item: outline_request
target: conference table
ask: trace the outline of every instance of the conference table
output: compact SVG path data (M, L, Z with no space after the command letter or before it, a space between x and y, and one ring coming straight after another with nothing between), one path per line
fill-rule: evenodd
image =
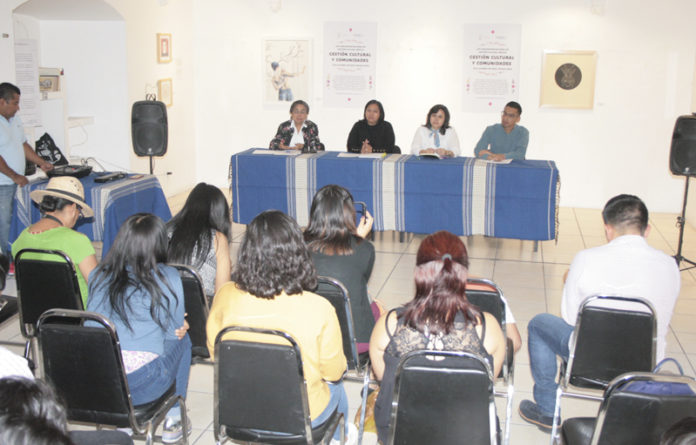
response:
M103 242L102 257L109 250L121 225L130 215L140 212L154 213L167 222L171 217L170 210L158 179L152 175L130 174L125 178L103 183L96 183L95 178L106 173L93 173L80 179L85 191L85 201L94 211L94 218L80 218L74 229L84 234L92 241L99 241ZM13 213L10 230L10 242L13 242L26 227L40 218L38 206L30 199L30 192L39 189L45 189L48 179L40 179L18 188L13 206Z
M229 171L233 219L237 223L247 224L260 212L270 209L280 210L295 218L301 227L307 225L312 198L318 189L329 184L338 184L349 190L356 201L364 201L374 218L374 231L390 230L426 234L441 230L464 236L480 234L493 237L529 240L551 240L556 238L557 230L560 177L554 161L541 160L515 160L508 163L496 163L474 158L462 157L446 159L435 159L412 155L390 154L383 156L378 154L364 155L332 151L304 154L252 148L231 156Z

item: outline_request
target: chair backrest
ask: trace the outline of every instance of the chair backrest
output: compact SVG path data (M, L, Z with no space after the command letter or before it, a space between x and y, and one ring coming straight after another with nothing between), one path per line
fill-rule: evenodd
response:
M483 279L467 279L466 296L470 303L476 306L482 311L487 312L494 316L501 326L505 334L506 331L506 319L505 304L501 297L503 293L494 282Z
M189 328L188 332L192 343L192 353L193 357L209 358L209 352L207 348L206 324L209 313L209 308L202 281L198 273L191 267L187 265L177 264L168 264L177 269L181 278L183 287L185 302L186 318L189 324Z
M69 420L114 425L118 424L129 425L133 410L121 354L119 340L114 326L107 318L94 312L59 309L52 309L45 312L40 318L37 324L37 334L41 352L45 379L50 382L66 402ZM80 324L67 324L63 321L76 321Z
M421 350L412 352L403 357L397 369L391 416L389 444L399 444L438 443L495 444L497 431L492 370L486 360L477 355L464 352L436 351Z
M595 445L602 444L633 444L658 445L662 434L675 423L685 417L696 415L696 381L690 377L648 373L628 373L620 376L613 380L605 392L604 400L600 408L591 443ZM647 381L680 386L678 394L650 394L632 389L632 383Z
M342 334L342 341L344 354L347 360L347 365L348 369L354 369L358 368L360 363L357 348L356 338L349 293L345 286L338 280L331 277L317 276L318 287L314 292L328 300L335 309L341 330Z
M588 297L580 307L573 336L568 364L564 378L564 383L587 388L603 388L616 377L627 372L649 372L655 367L656 341L656 321L655 310L647 300L640 298L605 296ZM595 306L599 304L619 304L632 303L642 306L644 310L629 310Z
M83 305L75 267L70 258L63 251L27 248L19 251L15 257L15 265L21 332L26 337L33 336L37 321L42 313L49 309L56 308L82 310Z
M214 419L216 439L224 428L229 437L235 438L235 432L253 436L253 430L283 433L312 440L312 433L307 392L299 346L292 336L282 331L238 326L224 328L217 336L215 343L215 404ZM233 339L222 339L232 335Z

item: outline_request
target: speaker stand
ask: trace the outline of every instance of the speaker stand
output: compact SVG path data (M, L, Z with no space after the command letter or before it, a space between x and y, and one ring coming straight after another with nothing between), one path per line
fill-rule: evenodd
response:
M153 155L149 155L150 174L151 175L153 175L154 170ZM688 176L687 178L687 185L688 183Z
M681 262L687 262L690 266L679 270L683 271L691 269L696 267L696 262L690 260L681 255L682 250L684 230L684 226L686 221L685 214L686 209L688 192L690 175L686 175L686 180L684 194L682 211L681 216L677 216L677 226L679 226L679 232L678 249L676 254L674 258L679 266Z

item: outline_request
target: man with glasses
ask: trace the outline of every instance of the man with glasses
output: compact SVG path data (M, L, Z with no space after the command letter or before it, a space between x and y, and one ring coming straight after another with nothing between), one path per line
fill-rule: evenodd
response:
M487 127L475 148L475 156L492 161L503 161L507 159L524 160L529 139L529 133L527 129L517 124L520 120L522 109L519 103L512 101L507 103L502 114L501 123L492 125Z

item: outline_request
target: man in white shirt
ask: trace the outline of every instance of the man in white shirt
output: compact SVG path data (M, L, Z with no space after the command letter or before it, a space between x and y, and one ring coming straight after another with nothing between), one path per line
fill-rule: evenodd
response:
M551 431L557 385L555 380L557 374L556 355L566 359L569 355L569 340L575 324L579 307L586 298L594 295L640 297L647 299L655 308L657 319L657 360L664 356L666 334L680 289L680 275L678 267L673 258L647 244L646 238L649 234L648 213L646 206L638 197L630 195L619 195L609 200L602 212L608 244L579 252L571 264L564 287L561 308L562 318L549 314L538 314L528 324L528 343L532 376L534 380L534 402L525 399L521 402L519 411L522 418L545 431Z
M21 119L15 114L19 111L20 89L11 83L0 83L0 252L9 253L9 235L13 201L17 186L25 186L29 182L24 175L26 159L36 163L42 170L47 171L52 169L53 165L39 157L29 145L26 140Z

